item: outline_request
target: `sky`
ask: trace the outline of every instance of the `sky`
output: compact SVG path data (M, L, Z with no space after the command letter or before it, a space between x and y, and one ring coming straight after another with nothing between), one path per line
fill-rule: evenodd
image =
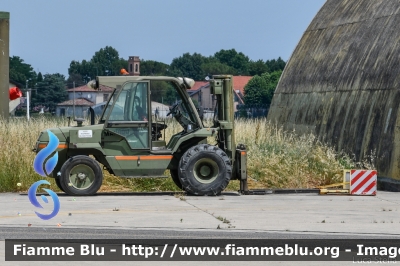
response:
M245 54L252 60L271 60L279 57L287 61L311 21L325 2L325 0L172 0L126 0L120 1L88 0L1 0L0 11L10 12L10 56L18 56L33 67L35 71L44 74L60 73L68 77L68 68L72 60L78 61L90 60L97 51L110 45L119 52L120 57L126 59L130 56L137 56L145 60L153 60L169 64L176 58L186 53L199 53L205 56L213 55L222 49L234 49Z

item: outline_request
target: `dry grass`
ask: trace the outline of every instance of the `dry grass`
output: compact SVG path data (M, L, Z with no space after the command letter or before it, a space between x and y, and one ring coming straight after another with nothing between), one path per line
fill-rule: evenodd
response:
M351 157L345 154L336 152L333 148L322 143L312 134L300 136L296 135L295 132L284 132L281 127L274 125L264 119L256 120L238 120L236 124L236 141L247 144L248 154L248 177L252 179L251 186L256 187L283 188L313 188L318 186L336 183L342 180L343 169L358 168L362 168L373 169L373 164L369 162L356 163Z
M340 181L343 169L354 168L374 168L371 163L356 163L348 156L344 154L338 154L335 150L320 142L312 135L299 137L293 132L285 132L280 128L269 123L264 119L257 120L236 120L236 141L247 145L248 153L249 188L309 188L334 183ZM25 119L11 119L9 123L0 120L0 184L0 192L26 191L34 181L43 179L40 175L36 174L32 166L35 154L31 151L40 132L45 129L68 125L66 119L36 118L27 123ZM178 191L170 178L148 179L125 179L116 177L105 172L105 178L101 191ZM165 135L167 140L174 134L181 130L180 124L169 120ZM227 190L237 190L239 185L237 181L232 181L228 186ZM47 179L52 183L51 189L58 190L52 179ZM211 138L210 143L215 142ZM169 175L168 170L165 175Z
M67 124L67 120L46 118L33 119L28 123L24 117L19 119L10 119L9 123L7 123L3 120L0 119L0 186L0 192L7 192L24 191L28 189L32 183L43 178L35 172L33 168L33 162L35 155L32 151L40 132L45 129L68 125ZM47 179L52 183L52 188L57 188L52 178Z

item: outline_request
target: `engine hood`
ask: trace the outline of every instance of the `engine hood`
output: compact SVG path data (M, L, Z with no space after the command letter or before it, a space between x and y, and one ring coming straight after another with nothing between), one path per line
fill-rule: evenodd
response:
M49 141L49 137L47 131L51 131L52 133L56 135L56 136L60 142L69 142L70 133L71 129L72 131L81 130L100 130L102 129L104 125L103 124L99 124L97 125L92 125L77 127L66 127L52 128L42 131L38 140L38 141L43 142L47 142Z

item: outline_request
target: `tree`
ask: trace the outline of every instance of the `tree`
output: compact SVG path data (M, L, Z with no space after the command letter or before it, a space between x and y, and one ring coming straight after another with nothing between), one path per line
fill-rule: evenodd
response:
M162 76L167 75L169 65L164 63L150 60L141 60L140 65L140 74L144 76Z
M282 70L280 70L272 72L269 76L269 88L274 89L275 89L277 85L282 74Z
M272 74L265 73L261 76L266 80L267 84L267 99L266 103L269 104L272 102L272 99L276 88L278 84L280 78L282 74L282 70L278 70L271 73Z
M58 73L54 74L45 74L43 77L43 81L37 83L34 88L38 90L33 92L32 99L32 106L36 106L40 105L42 106L49 107L50 111L55 111L57 104L63 101L67 100L68 96L65 85L65 77L61 74Z
M173 85L169 84L168 85L165 94L165 98L163 99L163 103L168 105L172 105L178 100L179 96L177 92L175 87Z
M237 71L234 68L220 62L216 60L213 61L208 63L204 63L201 67L202 67L204 73L207 73L207 75L229 74L234 75L235 75Z
M265 104L268 96L267 87L267 83L264 77L262 77L258 75L256 75L251 79L245 87L244 90L244 101L246 105L251 106L255 106L263 104Z
M14 56L9 58L9 78L12 80L21 84L26 84L26 80L30 80L30 84L34 84L36 83L37 75L36 73L31 66L31 65L24 63L24 60L17 56Z
M168 89L168 83L164 81L151 81L151 101L162 102L165 96Z
M97 76L112 76L119 75L120 69L125 68L128 64L126 59L120 58L118 51L110 46L106 46L105 48L102 48L94 54L90 61L84 60L81 62L75 60L71 61L70 66L68 72L70 76L68 79L68 85L70 88L73 81L77 83L86 84L89 80L93 80ZM78 74L81 76L81 81L76 79L80 77L75 75Z
M42 82L43 81L43 77L40 71L37 76L37 82Z
M270 72L278 71L280 70L284 71L283 70L286 64L285 61L282 60L280 56L277 60L273 59L271 60L267 60L265 64L267 65Z
M181 76L191 78L195 80L204 80L207 74L202 68L203 64L208 62L208 59L200 54L196 53L192 55L190 53L186 53L181 56L177 58L174 58L170 66L169 75L174 76Z
M281 70L270 73L263 73L261 76L257 75L252 78L245 87L244 90L245 90L244 101L246 105L253 106L267 105L271 103L275 90L280 78L282 71Z
M95 53L90 62L91 62L92 66L97 67L98 73L98 75L105 76L110 76L119 75L120 67L119 69L121 59L119 57L118 51L110 46L106 46L105 48L101 48L99 51L95 52Z
M70 74L67 80L67 82L66 84L68 89L81 86L86 84L86 82L84 82L84 80L81 74L77 73L74 73Z
M249 67L249 74L252 76L258 75L262 75L262 74L270 71L268 66L267 65L264 61L260 59L261 60L255 61L257 62L251 61L250 60Z
M78 61L72 60L68 69L68 71L69 75L73 74L77 74L81 73L81 63Z
M250 61L248 57L241 52L238 53L235 49L225 50L223 49L216 53L215 53L214 57L220 61L222 63L234 68L237 72L238 75L248 75L249 73L249 63Z

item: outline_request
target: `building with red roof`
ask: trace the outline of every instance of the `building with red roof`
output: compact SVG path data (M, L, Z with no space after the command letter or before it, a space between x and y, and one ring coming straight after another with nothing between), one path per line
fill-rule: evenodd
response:
M198 103L200 107L201 107L205 110L213 110L215 106L215 100L214 96L210 92L210 85L208 81L196 81L194 86L189 90L187 91L190 97ZM235 111L237 111L237 104L244 104L243 98L244 96L244 88L252 77L253 76L233 76L233 87L234 93Z
M68 100L58 104L56 108L56 116L65 116L86 117L88 108L90 107L107 101L111 94L114 89L106 86L100 85L100 89L96 90L86 85L78 87L72 88L67 90L68 94Z
M251 76L233 76L233 89L238 93L240 92L241 95L244 96L244 88L250 80L253 77Z

